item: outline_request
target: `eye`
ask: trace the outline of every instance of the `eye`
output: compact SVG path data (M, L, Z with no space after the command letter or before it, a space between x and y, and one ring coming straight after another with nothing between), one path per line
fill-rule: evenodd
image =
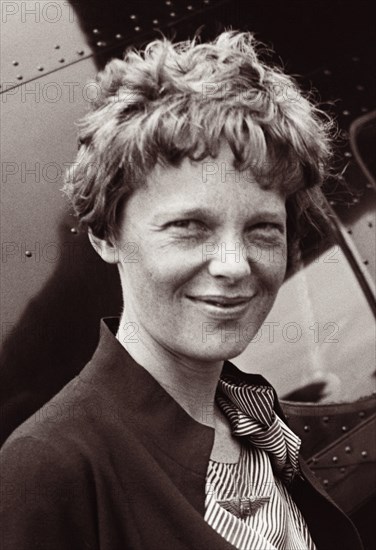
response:
M205 229L205 227L203 223L197 220L188 219L184 219L182 220L178 220L171 222L167 223L167 227L178 228L176 229L196 230L201 230Z
M285 240L285 228L283 224L271 222L260 222L249 227L247 234L248 238L251 243L258 243L261 245L277 245L279 246L283 244Z
M251 227L250 228L251 232L253 230L259 230L263 232L278 232L282 234L284 234L285 230L284 226L281 224L269 222L261 222L257 224L256 224Z

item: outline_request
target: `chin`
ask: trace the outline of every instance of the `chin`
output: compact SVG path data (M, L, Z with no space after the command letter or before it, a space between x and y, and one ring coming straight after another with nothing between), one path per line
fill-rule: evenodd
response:
M236 357L244 351L248 344L248 342L241 341L237 342L233 341L222 342L220 339L219 342L202 344L194 350L191 350L187 353L194 359L207 362L215 362L228 360Z

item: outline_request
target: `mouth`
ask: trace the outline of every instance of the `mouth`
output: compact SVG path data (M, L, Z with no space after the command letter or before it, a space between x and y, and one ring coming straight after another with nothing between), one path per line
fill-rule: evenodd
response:
M248 307L253 296L235 296L233 297L221 295L199 295L197 296L187 296L188 299L197 305L203 308L208 313L225 317L242 314Z
M251 300L252 296L238 296L230 297L222 295L218 295L202 296L188 296L188 298L195 301L199 301L203 302L220 307L231 307L247 303Z

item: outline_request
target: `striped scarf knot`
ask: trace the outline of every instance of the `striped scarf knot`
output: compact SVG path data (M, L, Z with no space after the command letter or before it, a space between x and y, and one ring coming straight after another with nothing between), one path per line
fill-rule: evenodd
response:
M240 437L245 437L256 447L268 452L273 468L285 483L290 483L295 474L299 472L298 456L301 440L278 416L274 410L274 398L273 389L268 386L250 385L243 382L233 383L230 377L223 376L219 381L216 398L218 404L228 418L231 426L233 435Z

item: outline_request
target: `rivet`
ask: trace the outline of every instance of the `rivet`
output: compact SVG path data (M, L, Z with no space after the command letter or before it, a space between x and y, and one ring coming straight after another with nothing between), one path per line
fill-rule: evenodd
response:
M175 17L176 15L176 13L174 12L170 12L170 17Z
M350 229L348 229L348 234L352 235L350 234L352 234L352 230Z
M131 20L133 20L137 19L137 15L133 14L131 14L130 17Z
M151 22L155 25L158 25L159 24L159 20L157 19L155 19Z
M345 157L349 158L353 157L352 156L351 152L348 151L347 150L344 154Z
M346 116L350 115L350 111L348 110L344 110L343 109L342 114Z
M325 423L329 422L329 417L328 416L324 416L323 418L323 422Z
M77 234L78 232L76 228L71 228L70 231L72 234Z
M80 55L84 55L85 51L84 53L84 50L77 50L77 54Z
M64 63L66 61L64 60L66 59L63 58L59 59L60 64L61 63Z
M13 61L13 65L16 66L20 65L19 64L19 62L17 61Z
M361 112L367 112L369 110L368 107L362 106L361 108Z
M27 250L26 252L25 250L25 255L28 257L32 257L32 252Z
M305 425L303 429L304 429L305 432L309 432L310 430L310 426L309 425Z
M312 460L314 464L317 464L318 462L318 458L314 457L313 458Z
M371 228L373 227L373 222L369 221L371 222L368 222L368 227Z
M369 261L368 260L364 260L363 263L365 265L369 265Z
M345 426L341 426L343 427L341 428L343 432L346 432L348 430L347 426L343 425Z
M352 55L351 60L355 62L359 61L359 57L357 56L353 56Z
M98 41L97 44L98 47L104 47L108 44L106 42L102 41Z
M210 2L210 0L204 0L204 4L209 4Z
M362 451L361 454L362 458L366 458L368 455L367 451Z
M323 71L325 75L330 76L332 73L332 71L328 69L326 69Z
M123 35L119 33L115 35L115 38L120 40L121 39L123 38Z
M356 88L358 91L364 91L364 86L362 85L357 85Z
M60 44L59 46L58 44L53 47L56 49L60 49Z
M39 72L40 70L40 72L44 70L44 67L39 65L37 68Z
M333 462L336 463L338 462L338 457L337 456L333 456L332 459Z
M289 415L285 414L285 418L288 420L289 419Z
M347 470L346 469L345 467L341 467L340 470L341 473L343 473Z
M192 9L193 11L193 6L192 5L188 5L187 8L187 10L191 11Z
M21 75L17 75L17 77L15 77L19 80L22 80L23 78L23 76Z
M350 446L346 446L345 448L345 452L348 453L350 453L352 449L351 448Z
M329 483L330 482L326 479L325 480L324 478L323 483L326 487Z
M92 30L93 34L99 34L100 33L99 29L96 28Z
M166 0L165 3L168 7L169 6L173 3L169 0Z
M133 29L137 32L139 32L141 29L141 27L137 26Z
M359 413L359 417L362 418L366 417L365 416L365 412L364 411L360 411Z
M336 204L336 201L333 200L329 200L329 204L332 206Z

